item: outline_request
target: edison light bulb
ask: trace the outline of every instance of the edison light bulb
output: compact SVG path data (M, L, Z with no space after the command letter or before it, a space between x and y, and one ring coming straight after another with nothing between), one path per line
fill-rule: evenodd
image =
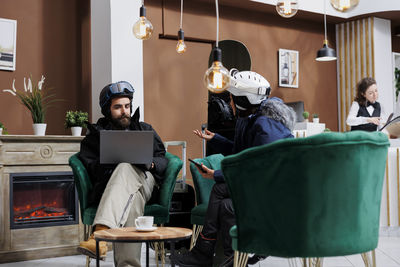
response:
M289 18L293 16L297 13L298 7L298 0L278 0L276 4L276 9L279 15L286 18Z
M350 8L350 0L340 0L339 3L340 7L344 10L346 10Z
M187 47L183 40L178 40L178 42L176 48L177 53L181 54L185 52L187 48Z
M284 10L283 11L285 15L290 15L292 12L290 4L290 0L286 0L284 3L283 8Z
M178 32L178 42L176 48L177 53L181 54L185 52L187 48L187 47L184 41L184 32L181 28Z
M217 47L213 49L213 61L212 65L206 72L204 76L204 82L206 86L211 92L216 93L221 93L225 91L228 87L230 83L230 75L228 70L223 66L221 62L222 54L221 50Z
M358 5L359 1L360 0L330 0L331 4L337 11L344 12L348 11L352 9Z
M153 31L153 27L151 23L146 17L146 9L143 5L140 9L140 17L138 21L134 24L133 29L133 33L137 39L146 40L150 38Z

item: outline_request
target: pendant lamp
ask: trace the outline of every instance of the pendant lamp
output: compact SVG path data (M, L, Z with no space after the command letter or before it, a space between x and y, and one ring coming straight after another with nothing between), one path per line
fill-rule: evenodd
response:
M324 34L325 38L323 43L323 47L319 50L318 49L316 60L319 61L332 61L337 59L335 50L329 47L328 44L327 36L326 17L326 0L324 0Z
M204 76L204 82L208 90L214 93L221 93L225 91L228 87L230 83L230 77L229 72L222 64L222 50L218 46L219 24L219 19L218 0L215 0L216 8L216 18L217 22L216 39L216 46L213 48L212 53L213 62L211 67L207 70Z
M278 0L276 4L276 10L279 15L285 18L289 18L294 16L297 13L298 9L298 0Z
M183 11L183 0L181 0L181 5L180 22L180 28L178 32L178 42L176 48L177 53L181 54L185 52L187 48L187 47L184 41L184 32L182 29Z
M142 40L146 40L150 38L153 31L153 27L151 23L146 17L146 9L144 5L144 0L142 0L142 5L140 8L140 16L139 20L135 23L132 30L135 37Z
M346 12L352 9L358 5L359 1L360 0L330 0L331 5L338 11L342 12Z

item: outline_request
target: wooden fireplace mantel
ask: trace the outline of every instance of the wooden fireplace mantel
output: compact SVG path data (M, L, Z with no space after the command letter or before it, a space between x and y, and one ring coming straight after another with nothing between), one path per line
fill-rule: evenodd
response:
M78 224L72 225L18 229L10 229L10 173L38 172L59 172L72 171L68 164L69 157L80 150L80 143L83 137L50 135L46 136L20 135L0 135L0 196L1 200L0 209L0 263L69 255L76 254L76 248L83 235L83 227Z

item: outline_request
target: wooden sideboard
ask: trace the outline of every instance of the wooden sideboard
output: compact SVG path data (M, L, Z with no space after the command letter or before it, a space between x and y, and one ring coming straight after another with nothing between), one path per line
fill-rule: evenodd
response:
M72 171L68 164L68 160L71 155L79 151L80 147L80 143L83 137L67 136L42 136L20 135L0 135L0 235L0 263L70 255L77 254L76 248L83 236L83 227L79 224L45 227L18 229L10 229L10 173L46 172L68 172Z

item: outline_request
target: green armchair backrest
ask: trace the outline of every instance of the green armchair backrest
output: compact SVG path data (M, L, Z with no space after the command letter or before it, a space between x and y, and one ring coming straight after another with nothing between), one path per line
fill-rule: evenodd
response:
M235 155L226 157L221 163L223 172L231 193L237 221L236 228L231 229L231 234L237 235L232 245L238 250L243 252L285 257L318 257L357 254L375 249L377 245L379 229L380 204L385 167L389 143L386 135L380 132L367 132L355 131L346 133L326 133L306 138L280 140L271 144L249 149Z
M202 177L196 166L192 163L190 163L190 169L192 176L196 194L197 206L204 203L208 204L210 194L212 187L215 183L215 181L210 179L206 179ZM221 170L221 162L224 157L222 154L214 154L203 158L198 158L193 160L201 164L202 162L206 166L215 170Z
M89 207L88 198L89 193L92 189L92 184L86 169L82 162L80 161L79 157L79 153L76 153L69 158L69 164L73 171L76 187L78 194L80 205L81 212L87 208Z
M172 194L173 194L176 182L176 179L182 167L183 163L179 157L168 152L166 152L166 156L165 157L169 160L165 173L163 183L160 190L159 204L164 207L165 207L169 210L171 204Z

